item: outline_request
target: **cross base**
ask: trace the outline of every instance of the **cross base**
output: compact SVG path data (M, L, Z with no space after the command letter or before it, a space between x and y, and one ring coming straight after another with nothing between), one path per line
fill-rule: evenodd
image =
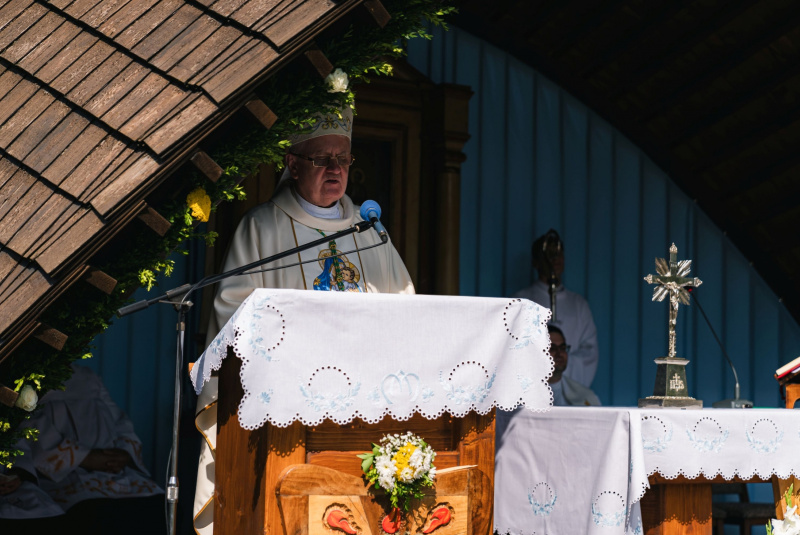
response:
M655 383L653 395L645 398L639 399L638 406L645 408L665 408L669 407L682 408L702 408L702 401L689 396L686 375L686 365L690 362L686 359L671 357L663 357L655 359L657 366Z
M669 408L692 409L702 409L703 401L690 397L651 396L650 396L651 397L641 398L638 401L638 408Z

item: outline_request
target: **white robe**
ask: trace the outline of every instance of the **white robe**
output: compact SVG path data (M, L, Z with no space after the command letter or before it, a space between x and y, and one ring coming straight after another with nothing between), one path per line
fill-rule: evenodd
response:
M151 480L141 458L141 442L134 431L132 422L114 402L99 377L89 368L73 365L73 375L65 384L65 391L51 390L39 401L41 407L25 425L39 429L39 439L30 444L30 460L38 473L40 487L65 511L80 501L99 498L121 498L144 497L163 493L156 483ZM117 448L126 451L136 467L127 466L119 473L88 471L80 466L91 449Z
M315 240L347 228L362 220L358 213L358 209L346 195L341 200L341 219L324 219L311 216L298 203L291 188L283 186L270 201L255 208L245 215L236 230L222 270L227 271ZM212 317L208 330L208 343L255 288L314 289L316 282L325 283L324 258L320 260L320 254L327 254L330 250L328 242L302 253L285 258L264 267L286 266L302 260L315 260L308 264L224 279L217 289ZM369 250L362 249L380 242L376 232L370 228L367 232L347 236L336 240L336 248L340 253L358 249L362 251L347 254L342 263L357 270L354 283L341 280L343 291L414 294L414 287L407 270L391 242ZM200 535L210 535L213 531L214 462L216 438L216 422L217 378L213 377L204 387L198 399L196 424L205 439L201 446L194 509L194 528ZM329 280L332 291L338 291L337 280Z
M554 395L553 406L601 406L600 400L592 390L569 378L564 375L561 380L556 383L550 385Z
M599 357L596 327L588 304L584 298L578 294L570 291L560 285L556 292L556 320L549 323L563 330L566 344L571 346L569 357L569 365L563 374L586 387L590 388L598 366ZM527 299L549 309L551 305L548 285L541 281L536 281L533 285L515 293L512 297Z

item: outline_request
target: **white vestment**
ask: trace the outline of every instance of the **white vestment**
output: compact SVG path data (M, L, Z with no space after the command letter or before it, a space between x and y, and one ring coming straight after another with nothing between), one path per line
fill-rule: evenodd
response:
M563 374L586 387L590 387L596 372L599 358L596 327L588 304L582 296L566 289L561 284L556 290L556 320L551 320L550 324L558 327L563 331L566 344L571 346L569 357L569 365ZM533 285L515 293L512 297L528 299L548 309L551 305L548 285L541 281L536 281Z
M586 387L564 375L561 380L556 383L549 385L553 391L554 399L553 406L601 406L600 400L592 390Z
M332 245L328 242L263 267L286 266L300 261L314 260L300 266L233 277L223 280L217 289L212 317L208 330L208 342L212 339L255 288L272 288L414 294L414 287L407 270L391 242L369 250L364 248L380 243L377 233L370 228L366 233L354 234L335 240L335 249L343 255L336 266L330 257ZM301 207L290 186L280 188L271 201L252 209L238 224L222 270L227 271L316 240L349 227L362 220L358 213L358 209L346 195L341 200L341 218L325 219L312 216ZM215 453L217 410L217 377L212 377L199 396L196 424L205 439L201 446L194 509L194 529L202 535L210 535L213 530L214 459ZM346 269L355 270L345 275L341 272Z
M39 485L65 511L80 501L101 498L123 498L144 497L163 493L156 483L151 480L141 458L141 442L134 431L133 424L113 400L99 377L89 368L73 365L73 375L65 384L65 390L51 390L39 401L40 407L24 425L39 429L39 438L30 445L31 461L39 476ZM80 466L92 449L113 449L125 450L130 456L135 467L127 466L119 473L88 471Z

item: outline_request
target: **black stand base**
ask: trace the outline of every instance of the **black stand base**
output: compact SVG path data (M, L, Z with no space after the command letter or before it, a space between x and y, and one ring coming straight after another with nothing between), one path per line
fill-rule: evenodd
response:
M690 362L686 359L671 357L664 357L655 359L657 366L656 377L653 396L639 399L638 404L639 408L668 408L691 409L702 409L703 402L689 396L688 392L686 374L686 365Z

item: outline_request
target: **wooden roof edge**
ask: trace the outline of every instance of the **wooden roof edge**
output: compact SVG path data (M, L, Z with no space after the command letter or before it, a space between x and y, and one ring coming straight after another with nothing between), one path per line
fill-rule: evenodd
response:
M30 307L7 328L0 336L0 364L17 349L32 335L40 328L41 324L38 320L42 313L76 281L85 275L89 269L89 265L82 265L74 269L59 281L37 300L36 304Z
M56 284L9 326L0 336L0 364L9 356L40 326L36 319L75 282L84 276L89 268L87 264L90 258L111 241L115 235L140 213L145 203L144 199L197 152L202 141L241 108L252 101L255 89L288 64L304 54L305 50L312 47L316 36L361 4L363 0L347 0L340 5L345 7L330 11L320 24L316 24L287 42L280 50L281 54L277 60L265 66L259 73L229 96L220 106L217 112L162 155L151 154L154 160L160 161L158 171L139 188L128 196L129 201L122 203L107 213L105 219L110 223L76 254L50 275L53 280L57 280ZM61 94L64 103L77 112L85 114L83 109L73 104ZM151 153L142 143L132 139L130 145ZM14 66L26 78L31 78L31 74ZM111 132L116 130L91 116ZM81 21L81 27L90 27ZM33 78L41 88L40 81ZM31 176L40 177L39 172ZM177 83L180 88L185 86L181 83ZM142 61L136 56L137 63Z
M288 50L293 50L305 43L310 41L322 31L363 3L363 0L342 0L337 2L336 8L329 11L322 17L316 21L316 24L311 25L304 30L285 42L282 47L274 47L282 55Z

